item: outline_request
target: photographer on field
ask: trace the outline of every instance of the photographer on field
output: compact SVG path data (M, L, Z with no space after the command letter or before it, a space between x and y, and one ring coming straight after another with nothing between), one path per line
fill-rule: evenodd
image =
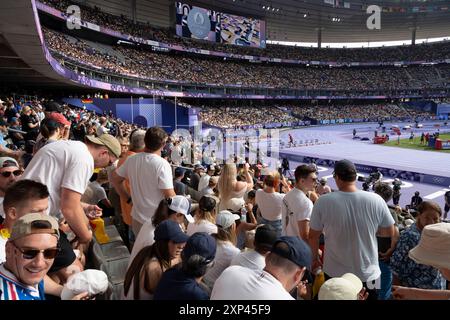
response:
M372 185L372 187L373 191L376 184L381 182L383 177L383 174L378 170L374 170L365 180L362 186L364 191L369 191L369 190Z
M396 177L392 183L393 187L393 197L392 195L393 204L397 206L398 204L399 206L399 201L401 194L401 188L402 182L397 178Z

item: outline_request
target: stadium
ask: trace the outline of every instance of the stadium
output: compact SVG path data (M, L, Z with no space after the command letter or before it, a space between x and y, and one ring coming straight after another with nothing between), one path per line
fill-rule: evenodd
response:
M0 196L0 300L369 300L450 299L450 216L450 6L448 1L266 0L183 1L159 0L5 0L0 3Z

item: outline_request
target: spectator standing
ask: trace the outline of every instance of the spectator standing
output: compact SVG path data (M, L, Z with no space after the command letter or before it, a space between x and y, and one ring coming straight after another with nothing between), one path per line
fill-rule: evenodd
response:
M119 169L128 158L138 153L143 151L145 147L145 140L144 142L146 131L139 129L134 131L130 135L130 144L128 149L125 154L121 153L117 166ZM120 197L120 203L122 216L122 220L124 224L125 228L128 235L128 239L130 246L135 240L135 236L132 230L132 219L131 215L133 204L126 201L129 200L122 197ZM122 183L129 195L131 192L130 181L127 179Z
M295 187L284 196L282 208L283 235L299 237L305 241L308 241L309 229L309 223L313 207L313 203L307 196L308 192L314 189L316 184L317 176L315 167L307 165L299 165L295 171Z
M128 203L133 203L132 214L132 228L136 237L145 222L150 221L161 200L165 198L170 198L176 195L173 189L172 172L170 165L165 159L161 158L161 151L165 146L167 138L167 133L162 129L158 127L152 127L147 130L145 137L145 150L127 159L122 166L113 172L112 181L116 190L122 198L127 199ZM131 186L131 194L124 188L123 183L124 179L129 179Z
M391 255L394 251L398 241L399 237L398 221L397 214L394 209L389 208L390 211L395 222L395 231L393 237L385 237L377 235L378 248L379 256L379 264L381 272L380 288L378 291L378 298L381 300L387 300L391 298L392 276L392 272L389 264ZM380 182L375 185L375 193L381 196L386 203L388 203L392 197L393 193L393 189L391 187L388 183Z
M229 207L229 201L234 198L243 198L246 192L251 190L253 187L253 179L249 172L249 164L245 163L243 167L243 172L245 176L246 181L237 181L237 170L236 165L231 163L227 163L222 169L221 174L219 178L218 185L218 189L220 196L219 210L227 210Z
M34 180L45 184L49 190L50 196L49 215L60 218L62 214L72 230L78 238L81 243L89 242L92 236L87 224L86 214L101 210L97 206L81 203L81 197L86 189L95 167L100 168L108 166L120 156L121 150L119 142L112 136L105 134L100 137L88 136L85 143L74 141L65 141L61 140L44 146L33 158L21 178Z
M447 219L447 215L450 209L450 191L447 191L444 195L445 202L444 209L444 214L443 219L445 220Z
M324 194L332 192L331 191L331 189L329 185L327 185L327 179L323 177L319 180L319 184L317 184L316 191L317 195L320 196Z
M260 211L261 215L260 223L265 224L270 224L276 229L279 236L282 234L282 211L284 194L277 192L279 184L279 177L278 172L266 176L264 180L264 188L256 191L255 201Z
M381 273L378 263L378 255L376 234L393 237L394 231L394 221L385 201L378 195L358 190L356 186L357 171L353 163L347 160L336 161L333 175L339 190L322 196L318 199L314 206L310 223L310 237L309 241L313 256L313 270L317 269L321 264L318 253L319 239L322 232L326 235L325 244L325 251L323 268L326 278L339 277L346 273L352 273L359 277L366 287L380 277ZM376 299L376 290L369 290L369 299Z

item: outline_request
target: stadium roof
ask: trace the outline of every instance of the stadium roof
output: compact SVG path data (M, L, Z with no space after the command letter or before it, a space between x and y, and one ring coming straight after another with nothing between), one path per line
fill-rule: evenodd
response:
M424 39L450 36L450 6L449 1L437 0L416 0L368 1L356 0L219 0L197 0L184 2L205 7L215 8L226 12L262 18L267 21L267 39L271 40L297 42L317 42L318 29L322 28L322 42L364 42L406 40L411 39L413 29L416 28L416 39ZM384 9L381 13L381 30L369 30L366 25L367 18L371 15L366 13L367 5L377 5ZM152 0L148 2L168 2L168 0Z

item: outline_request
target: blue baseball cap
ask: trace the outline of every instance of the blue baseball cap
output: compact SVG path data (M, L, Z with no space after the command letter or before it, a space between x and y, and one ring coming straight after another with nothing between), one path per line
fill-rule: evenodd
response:
M186 170L185 169L181 167L177 167L175 170L175 175L176 177L180 177L184 174Z
M298 237L288 236L282 236L277 239L272 248L271 252L276 254L291 261L300 267L305 267L310 271L312 260L312 255L311 250L308 244L304 241ZM287 247L279 244L284 243Z
M196 254L201 256L208 261L214 260L216 252L216 240L211 236L207 233L203 232L197 232L192 235L188 240L182 252L183 260L187 260L190 257Z
M165 220L158 225L155 230L154 235L154 241L165 240L170 240L176 243L182 243L187 242L189 236L183 232L179 224L172 220Z

